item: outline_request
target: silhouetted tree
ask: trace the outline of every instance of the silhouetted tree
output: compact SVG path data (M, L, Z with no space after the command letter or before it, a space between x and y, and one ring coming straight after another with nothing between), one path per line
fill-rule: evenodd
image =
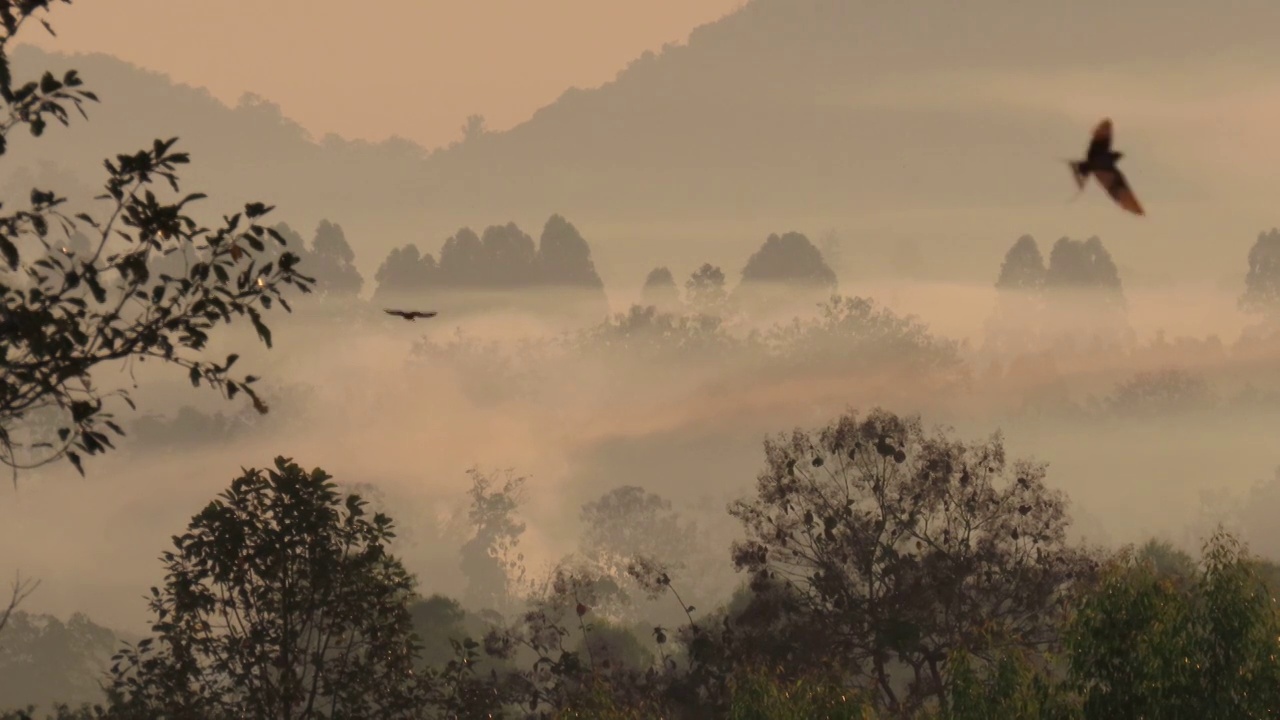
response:
M574 225L558 214L553 214L545 224L538 245L537 255L543 282L560 287L577 287L603 291L604 286L592 260L590 247Z
M754 311L802 304L811 309L813 305L828 299L837 291L837 277L824 260L821 253L804 234L789 232L782 235L771 234L762 245L748 260L742 271L741 280L733 295Z
M323 219L317 227L310 251L302 260L301 267L316 279L316 293L322 297L351 298L357 297L363 285L363 278L354 264L355 256L340 226Z
M634 558L641 556L655 560L674 570L681 567L681 558L692 551L695 538L693 526L685 522L673 509L669 500L635 486L624 486L615 489L582 506L580 516L584 529L580 547L584 555L617 574Z
M988 352L1009 356L1030 352L1038 348L1041 327L1044 322L1043 290L1047 273L1042 256L1034 238L1029 235L1024 235L1017 240L1006 254L995 284L997 291L996 306L984 326L984 347Z
M504 294L508 291L545 286L579 291L572 314L584 313L595 322L608 311L603 285L592 260L589 246L573 225L559 215L554 215L547 221L537 244L514 223L489 226L479 235L469 228L461 228L442 244L438 263L429 255L421 256L415 246L407 246L389 255L377 274L379 285L374 301L386 304L395 296L402 301L421 302L429 298L434 308L455 311L517 308L523 311L558 312L563 307L526 293L518 295Z
M1065 499L1044 485L1044 464L1008 460L999 433L984 442L965 444L940 431L927 435L919 420L876 410L862 420L849 412L816 433L798 431L765 442L767 466L758 479L756 500L736 502L729 511L743 522L749 540L734 545L734 562L763 584L775 579L794 588L804 609L828 628L830 658L860 680L876 687L889 709L910 709L945 693L943 675L949 653L961 647L977 653L1005 645L1041 649L1053 647L1061 600L1091 564L1085 554L1067 545ZM905 687L890 680L892 661L905 665L912 681Z
M728 309L728 294L725 284L726 277L720 267L705 262L699 269L693 272L685 284L686 292L685 299L690 308L697 313L723 318Z
M666 266L655 268L648 273L641 290L641 301L643 305L655 307L659 313L669 313L678 312L682 305L680 291L670 270Z
M485 276L486 249L479 236L468 228L462 228L444 242L440 250L439 270L434 281L441 285L481 285Z
M247 470L219 498L194 517L185 534L174 538L174 550L163 553L167 579L164 588L151 590L155 636L119 653L110 690L113 706L128 717L417 717L418 705L413 671L416 654L408 605L413 596L414 580L385 548L393 536L391 520L382 514L365 515L365 502L356 495L341 496L324 470L306 471L286 458L276 458L273 470Z
M1000 290L1035 291L1042 289L1045 284L1047 273L1043 257L1033 237L1029 235L1023 235L1017 240L1006 254L995 287Z
M575 348L584 355L602 357L608 362L626 362L637 363L713 361L723 359L727 354L743 349L743 342L727 332L720 317L708 314L680 315L658 312L654 306L632 306L627 313L619 313L602 324L582 331L574 336Z
M373 297L373 302L377 304L394 305L405 301L414 302L420 300L428 293L439 271L435 258L431 254L422 255L416 245L410 244L391 250L375 274L375 279L378 284Z
M1245 291L1239 299L1239 307L1246 312L1261 315L1268 319L1272 319L1280 307L1280 230L1274 228L1268 232L1260 233L1250 251L1248 257L1248 269L1245 279Z
M481 238L483 248L481 265L477 269L479 275L472 281L477 286L499 289L516 288L533 284L538 274L538 251L533 239L512 222L502 226L491 226L486 228ZM454 279L459 286L472 284L465 281L470 277L465 273L454 276L443 249L441 253L442 278Z
M450 641L462 642L466 637L479 634L465 627L467 612L457 600L437 594L428 598L416 601L410 605L410 609L414 630L422 642L421 660L425 665L439 667L445 665L454 655Z
M466 119L466 121L462 127L462 142L470 141L481 137L489 132L487 127L485 118L479 114L471 114Z
M1050 331L1057 331L1060 339L1090 340L1114 346L1132 341L1132 331L1128 324L1126 302L1118 270L1110 255L1096 236L1083 241L1063 237L1052 248L1045 276L1045 297L1048 314L1044 323Z
M820 367L839 367L845 371L876 371L908 374L917 391L927 383L941 388L965 381L969 371L960 355L958 342L933 336L926 326L911 316L902 317L864 298L837 296L821 306L819 317L777 326L765 334L765 341L772 352L787 362ZM896 385L902 377L895 375L889 381Z
M537 253L538 281L556 290L555 294L544 299L545 312L594 323L608 316L609 306L604 286L592 259L590 246L574 225L556 213L546 222L539 240Z
M1124 304L1122 286L1117 267L1098 237L1091 237L1086 242L1063 237L1056 242L1051 250L1049 263L1044 276L1044 286L1051 290L1075 289L1098 290L1120 307Z
M474 469L467 471L473 486L468 490L471 501L468 518L476 534L461 547L462 570L468 581L465 597L468 603L483 609L504 612L510 608L518 585L523 583L523 554L517 551L519 540L525 529L525 524L516 520L515 513L523 499L522 492L525 478L507 473L501 488L495 486L495 478Z
M49 190L32 189L26 204L9 199L13 211L0 218L0 362L0 460L15 469L34 467L64 456L83 473L81 454L96 454L114 447L105 430L123 434L106 409L109 396L90 381L94 371L104 364L145 358L184 369L197 387L202 380L232 398L243 391L262 414L268 410L252 389L253 376L236 379L228 373L238 356L233 354L220 363L203 354L214 327L247 317L269 348L272 336L261 315L275 303L290 309L280 290L291 285L307 292L309 279L295 272L298 256L286 252L270 264L256 264L245 254L285 240L274 230L253 223L272 209L253 201L212 230L188 215L188 205L205 197L199 193L165 199L159 180L179 194L178 167L189 162L188 154L174 151L176 138L106 161L104 222L79 212L73 218L62 210L66 199ZM0 1L0 93L8 120L0 124L0 155L8 133L21 125L40 137L51 119L68 125L71 107L83 114L85 101L97 101L73 69L60 79L46 71L38 81L19 82L12 76L6 49L25 20L51 6L50 0ZM30 414L56 407L62 416L55 436L17 441L15 433ZM158 271L157 258L177 251L194 261L177 276ZM90 238L90 248L80 254L66 245L78 227Z
M117 647L117 638L112 631L96 624L83 614L75 613L65 622L48 615L37 615L20 611L13 613L0 636L0 702L7 706L43 705L55 702L80 703L102 701L101 680Z
M603 671L642 671L650 668L654 660L653 652L635 636L630 629L601 620L592 623L585 637L579 641L576 650L581 656L589 656L598 668Z
M1166 368L1161 370L1140 372L1118 386L1103 404L1106 410L1119 416L1130 417L1158 418L1191 411L1209 409L1214 405L1216 399L1207 382L1200 374L1175 368Z

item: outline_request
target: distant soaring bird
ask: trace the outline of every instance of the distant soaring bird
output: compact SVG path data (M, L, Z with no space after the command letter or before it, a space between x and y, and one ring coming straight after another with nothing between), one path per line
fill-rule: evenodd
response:
M1138 215L1145 215L1144 211L1136 198L1125 177L1115 164L1124 154L1112 150L1112 123L1110 119L1103 119L1096 127L1087 150L1086 158L1082 161L1068 161L1078 186L1082 191L1088 178L1092 174L1120 207Z
M439 314L435 311L408 311L388 309L383 310L388 314L400 317L412 322L418 318L430 318Z

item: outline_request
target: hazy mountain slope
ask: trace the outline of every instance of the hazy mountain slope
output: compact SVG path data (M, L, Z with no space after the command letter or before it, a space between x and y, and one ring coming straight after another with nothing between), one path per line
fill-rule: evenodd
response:
M528 232L557 211L579 225L592 245L606 283L638 286L648 266L671 263L679 274L698 260L711 259L733 273L769 232L843 230L849 247L860 248L861 270L883 263L898 242L919 241L926 259L918 274L982 279L1009 240L1027 231L1050 236L1124 233L1135 253L1118 261L1132 263L1155 248L1171 248L1160 271L1181 267L1204 270L1205 252L1190 242L1170 243L1169 232L1222 234L1245 249L1265 217L1248 184L1206 178L1201 157L1169 152L1200 124L1161 109L1221 86L1223 77L1248 85L1239 67L1261 75L1280 5L1270 0L1239 0L1224 6L1187 0L1162 3L1158 10L1092 0L1051 7L1004 0L917 4L864 0L753 0L742 11L694 31L688 43L640 58L602 88L570 91L510 132L488 134L433 154L401 141L376 144L313 140L266 102L227 108L207 94L103 56L59 57L23 47L14 64L74 65L106 99L89 124L55 131L64 142L39 156L80 171L96 169L101 155L144 143L157 134L180 134L197 161L194 177L216 197L269 199L306 235L322 216L342 222L368 275L391 247L413 240L430 252L462 224L478 227L515 220ZM1136 186L1156 219L1139 226L1095 197L1067 206L1072 187L1059 159L1080 150L1090 124L1102 114L1114 114ZM29 143L18 142L5 170L30 162ZM334 102L359 102L359 89L334 88ZM1221 273L1235 261L1215 255L1207 268Z

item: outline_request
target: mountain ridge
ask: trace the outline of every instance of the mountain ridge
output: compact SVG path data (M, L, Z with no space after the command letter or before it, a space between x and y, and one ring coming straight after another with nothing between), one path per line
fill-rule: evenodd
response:
M1159 214L1143 225L1127 223L1096 197L1065 206L1071 186L1057 158L1078 152L1097 112L1066 111L1066 100L1051 102L994 85L1013 70L1051 99L1061 77L1115 77L1117 98L1166 63L1173 88L1181 68L1202 68L1201 85L1212 85L1216 66L1260 48L1269 20L1280 20L1280 4L1238 0L1229 16L1186 0L1168 3L1155 13L1089 0L1064 8L1031 8L1005 0L976 0L962 8L938 2L929 11L872 0L754 0L722 19L694 28L687 41L644 54L596 88L571 88L511 129L432 149L396 137L377 142L313 136L266 99L246 93L233 108L202 89L106 55L47 53L25 45L14 54L14 66L76 67L105 100L89 117L40 144L16 141L5 171L47 159L82 176L96 172L103 157L177 134L193 158L189 184L228 204L259 198L278 206L281 219L305 230L327 217L348 227L361 271L370 276L390 249L415 241L428 253L460 228L516 223L528 229L559 213L584 229L608 285L638 285L653 265L695 266L705 259L735 270L768 234L798 230L814 237L833 227L855 237L863 270L884 267L899 240L917 240L931 263L920 272L982 279L1009 240L1022 234L1123 237L1134 245L1128 261L1167 243L1167 231L1210 232L1206 209L1236 196L1181 158L1157 152L1157 142L1174 137L1156 118L1117 119L1118 135L1140 197ZM1265 213L1252 209L1230 216L1231 227L1213 226L1246 249ZM1184 242L1163 251L1189 272L1200 260Z

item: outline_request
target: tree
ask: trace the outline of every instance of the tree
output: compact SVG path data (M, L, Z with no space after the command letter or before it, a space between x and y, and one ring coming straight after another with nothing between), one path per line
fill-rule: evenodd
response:
M462 133L462 142L466 142L475 140L489 133L485 118L479 114L472 114L467 117L465 122L461 129Z
M682 302L678 286L670 270L666 266L655 268L648 273L641 290L641 300L643 305L655 307L659 313L672 313L680 310Z
M354 264L355 255L347 241L340 225L322 219L316 230L310 251L303 259L302 267L316 278L316 292L322 297L336 297L353 298L358 296L363 284L363 278Z
M546 222L539 240L537 252L542 281L550 285L562 287L577 287L599 291L603 294L604 286L592 259L590 246L574 225L558 214L553 214Z
M467 613L458 601L436 593L428 598L414 602L410 608L415 633L422 639L422 653L421 660L426 666L443 667L454 654L450 647L450 641L461 641L469 635L479 635L471 628L466 627Z
M1064 237L1059 239L1053 246L1044 279L1044 287L1055 290L1070 289L1100 290L1119 305L1123 307L1123 290L1117 267L1097 236L1082 241Z
M58 702L78 703L101 701L101 679L117 646L117 638L113 632L92 622L86 615L75 613L64 622L53 616L30 614L19 610L12 615L0 642L0 706L7 707Z
M409 608L414 580L385 548L394 534L391 520L382 514L366 515L364 501L357 495L340 496L330 476L318 468L309 472L280 456L270 470L249 469L192 520L186 532L174 538L174 549L162 555L166 572L165 587L152 589L153 636L117 654L109 690L113 709L127 717L272 717L298 719L351 717L416 718L418 699L413 674L416 651Z
M455 282L459 285L474 285L487 288L507 289L527 286L533 284L538 273L538 258L537 247L532 238L514 223L503 225L494 225L486 228L481 238L482 247L481 262L476 268L478 275L474 278L459 276ZM452 271L443 249L441 253L442 266L446 273Z
M576 349L585 355L600 353L607 362L616 363L622 362L647 364L659 362L722 361L727 354L742 349L742 343L725 330L720 317L705 314L679 315L658 312L654 306L632 306L627 313L619 313L596 326L584 330L575 336Z
M1052 248L1044 281L1046 306L1049 312L1043 321L1050 331L1056 331L1059 340L1091 340L1113 345L1130 341L1133 334L1127 319L1127 306L1118 270L1109 253L1096 236L1083 241L1063 237Z
M378 284L373 296L373 303L393 305L405 301L413 302L421 299L429 290L439 271L435 258L430 254L422 255L416 245L408 244L402 247L392 249L382 263L375 275L375 280Z
M875 687L890 710L910 710L945 694L944 674L949 653L961 648L985 658L1001 647L1052 648L1060 603L1091 567L1087 554L1066 544L1066 500L1044 485L1045 465L1026 461L1008 461L999 433L982 442L961 443L940 430L927 435L918 419L875 410L861 420L850 411L817 432L797 432L765 441L766 467L758 477L756 499L736 502L729 511L744 524L748 540L734 544L734 564L750 573L758 587L777 581L793 589L812 622L827 629L830 657L862 684ZM894 661L910 682L893 681Z
M486 270L485 266L487 257L486 249L479 236L469 228L464 227L444 242L440 250L439 267L437 282L441 285L483 285Z
M1269 318L1280 308L1280 230L1274 228L1267 232L1260 232L1248 255L1248 269L1245 279L1245 290L1238 302L1241 309L1246 312L1265 316Z
M1221 530L1207 540L1197 572L1180 582L1159 572L1153 564L1139 561L1130 550L1122 553L1107 567L1102 583L1085 597L1067 629L1070 680L1083 701L1084 717L1248 718L1275 717L1280 710L1280 660L1275 649L1280 627L1271 593L1260 579L1245 548Z
M828 299L836 292L838 283L836 275L823 258L822 254L804 234L789 232L782 235L771 234L762 245L748 260L741 273L741 282L733 293L757 311L778 307L780 303L786 305L806 304L811 308L815 304Z
M1038 291L1044 287L1047 272L1042 255L1033 237L1029 235L1023 235L1017 240L1006 254L1001 267L999 276L995 285L999 291Z
M581 544L582 553L616 575L635 557L641 556L653 559L672 569L680 567L680 559L693 550L694 533L692 525L685 522L673 509L670 500L636 486L622 486L606 493L597 499L582 505L580 516L584 529Z
M188 205L206 197L198 192L168 199L158 184L162 180L179 196L178 167L189 163L188 154L174 151L175 138L106 161L105 221L82 212L71 216L63 209L67 199L50 190L32 189L27 206L0 216L0 334L6 341L0 348L0 460L17 471L65 457L83 474L82 454L97 454L114 447L105 430L124 435L106 408L111 394L130 402L126 392L107 393L94 385L91 373L103 364L147 359L184 369L196 387L202 380L231 399L244 392L261 414L268 411L253 389L254 376L235 378L228 373L239 355L231 354L223 363L201 356L213 328L246 316L269 348L272 336L262 316L275 303L290 309L280 290L289 285L308 292L310 279L296 273L297 255L285 252L276 261L258 265L246 252L285 242L277 231L254 223L273 208L251 201L213 230L188 215ZM84 103L98 100L73 70L59 79L47 72L37 81L18 83L11 75L6 49L26 20L51 7L53 0L4 0L0 2L0 97L6 107L0 127L0 155L4 152L9 132L22 125L40 138L51 118L67 126L73 106L85 118ZM17 430L32 415L51 408L60 414L55 435L16 441ZM176 252L193 261L178 276L164 272L158 259ZM90 249L68 247L78 228L89 228Z
M523 499L522 491L526 478L507 473L500 488L495 487L494 478L483 474L476 468L467 472L473 484L469 491L471 502L468 518L476 534L461 547L462 570L468 581L466 596L468 603L484 609L502 612L510 607L515 586L523 581L522 567L523 555L516 550L526 524L515 520L515 512Z
M926 383L936 383L943 388L965 381L968 376L968 370L961 356L959 342L933 336L927 327L912 316L900 316L868 299L856 297L835 296L821 306L819 316L772 328L765 336L765 341L773 353L790 362L813 366L838 367L842 372L869 371L908 373L917 391ZM891 381L897 385L901 376L892 376Z
M1156 371L1140 372L1118 386L1104 404L1106 410L1123 417L1157 418L1185 412L1208 409L1214 405L1215 398L1206 380L1198 373L1175 368L1166 368Z
M995 285L998 292L995 309L984 325L986 350L994 353L1012 356L1033 351L1038 343L1043 318L1043 292L1047 272L1042 255L1033 237L1025 234L1017 240L1006 254Z
M557 291L540 299L540 309L549 316L557 316L580 324L585 322L596 323L609 314L609 306L603 283L592 258L590 246L574 225L558 214L553 214L545 224L537 247L537 274L534 281Z
M725 285L725 276L721 268L705 262L699 269L695 271L685 283L687 304L697 313L719 317L723 317L728 308L728 295Z

